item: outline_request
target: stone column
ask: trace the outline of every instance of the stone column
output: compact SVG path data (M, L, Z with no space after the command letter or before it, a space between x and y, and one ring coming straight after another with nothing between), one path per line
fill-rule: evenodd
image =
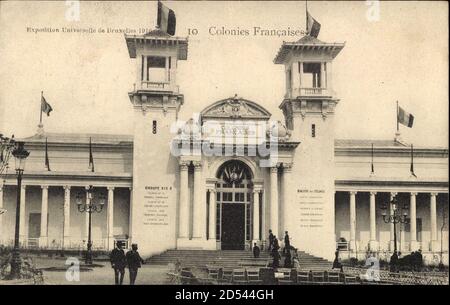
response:
M270 198L271 196L270 213L270 229L271 229L273 233L278 239L280 238L278 230L279 225L278 220L279 220L279 216L278 183L278 167L275 166L270 168L270 187L271 191Z
M292 213L292 211L285 207L287 202L291 202L291 198L289 197L290 191L292 191L291 185L292 177L292 164L285 164L284 162L283 167L283 186L282 184L283 192L283 204L281 208L282 209L283 217L282 216L283 224L282 223L283 230L279 233L284 234L284 231L290 231L291 228L288 226L292 225L286 220L289 218L289 213Z
M261 207L260 211L261 215L261 241L265 241L266 239L266 219L265 221L266 213L266 208L265 201L264 192L262 189L259 193L260 203L261 201Z
M439 245L437 235L437 222L436 203L436 199L437 193L430 193L430 226L431 224L430 233L430 251L434 252L439 251Z
M190 218L189 211L189 199L188 176L188 163L183 161L180 165L180 196L179 219L179 238L189 238L189 227L190 223L189 222Z
M63 233L63 244L64 248L70 247L70 240L71 236L70 227L71 226L70 221L70 193L71 187L67 185L63 187L64 189L64 203L63 208L64 212Z
M112 250L114 247L114 187L107 187L108 192L108 196L107 217L107 244L108 250Z
M129 203L129 224L128 233L129 243L131 246L132 241L133 231L132 232L133 209L133 191L132 187L129 187L129 192L130 196Z
M410 251L415 251L419 249L419 244L417 241L417 225L416 218L417 220L416 211L416 199L417 193L413 192L411 192L410 197Z
M2 236L3 229L3 225L2 218L6 216L3 215L3 217L0 213L0 244L3 244L3 234ZM4 186L1 182L0 187L0 211L3 207L3 190Z
M355 191L351 191L349 192L350 196L350 240L349 246L351 251L355 251L356 249L356 196L357 192Z
M206 208L204 202L205 202L204 197L205 195L203 191L202 184L202 167L200 162L194 162L194 200L193 219L194 223L193 230L193 238L201 239L205 239L206 235L205 236L206 228Z
M370 240L369 245L371 250L373 250L377 251L379 246L378 243L376 236L376 196L377 192L373 192L370 192Z
M216 240L216 193L215 189L210 189L209 192L209 240Z
M27 242L26 238L27 234L26 229L26 213L25 215L26 209L26 185L22 185L21 190L20 213L20 218L19 235L19 239L20 243L24 244Z
M258 194L261 192L258 190L253 190L253 242L256 242L258 245L260 241L260 214L259 203L259 199Z
M48 187L47 185L43 185L41 186L42 192L41 213L41 225L40 232L39 247L44 248L48 246Z
M394 224L392 223L390 223L390 240L389 247L390 251L394 251ZM390 195L389 210L389 214L391 217L394 213L393 208L391 202L393 199L397 194L396 192L391 192ZM398 242L398 237L397 239L397 244Z

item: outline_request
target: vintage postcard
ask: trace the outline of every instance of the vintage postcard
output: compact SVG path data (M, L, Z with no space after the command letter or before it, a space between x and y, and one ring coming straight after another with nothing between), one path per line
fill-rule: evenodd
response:
M274 300L279 296L270 285L370 284L375 285L448 285L449 244L448 153L448 3L436 1L370 1L0 1L0 131L1 135L0 190L0 284L81 285L153 285L174 284L173 300L212 301L237 299ZM190 289L189 284L234 284L251 285L212 294L206 288Z

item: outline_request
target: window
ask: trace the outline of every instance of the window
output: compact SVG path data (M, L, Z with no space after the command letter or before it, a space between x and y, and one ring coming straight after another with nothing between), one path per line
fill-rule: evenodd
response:
M321 63L316 63L313 62L309 63L303 63L303 72L301 76L302 86L302 87L307 88L321 88Z
M314 139L316 135L316 128L315 124L312 124L311 129L311 135Z
M153 120L152 129L152 133L155 134L157 133L157 121L155 120Z
M166 57L148 56L147 59L147 81L159 83L157 82L165 82L167 81L166 62Z

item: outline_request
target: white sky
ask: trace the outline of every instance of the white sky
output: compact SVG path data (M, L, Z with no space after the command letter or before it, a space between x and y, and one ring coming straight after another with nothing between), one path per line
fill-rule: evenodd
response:
M131 91L135 78L135 61L129 58L123 34L27 33L26 27L71 27L153 28L156 18L156 2L81 2L80 22L65 21L65 1L53 2L1 1L0 6L0 132L20 137L34 135L39 119L40 95L41 89L54 110L49 118L44 117L45 130L49 132L83 132L132 134L133 114L127 92ZM379 139L393 138L395 131L395 101L416 117L412 130L401 125L402 137L418 146L448 146L448 7L446 2L381 2L380 21L370 22L366 17L368 7L365 2L311 2L307 4L310 12L322 25L319 39L326 42L346 42L346 46L334 61L333 72L334 88L341 100L336 109L336 138ZM198 28L199 35L189 37L188 61L179 62L178 81L186 100L179 117L186 119L213 102L237 94L260 104L272 113L274 119L283 119L278 107L284 95L284 66L273 64L273 60L283 40L294 41L301 37L260 37L212 36L207 32L211 26L247 29L257 26L270 29L305 28L305 2L170 2L163 2L175 11L177 18L177 36L186 36L189 28Z

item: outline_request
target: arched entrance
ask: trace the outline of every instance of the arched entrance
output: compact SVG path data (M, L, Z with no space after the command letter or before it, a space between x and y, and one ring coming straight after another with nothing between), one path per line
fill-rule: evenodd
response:
M252 218L251 212L252 192L253 187L251 170L246 164L238 160L231 160L224 163L219 169L217 174L218 182L216 183L217 205L216 237L221 243L221 249L226 250L241 250L245 249L245 245L251 240Z

